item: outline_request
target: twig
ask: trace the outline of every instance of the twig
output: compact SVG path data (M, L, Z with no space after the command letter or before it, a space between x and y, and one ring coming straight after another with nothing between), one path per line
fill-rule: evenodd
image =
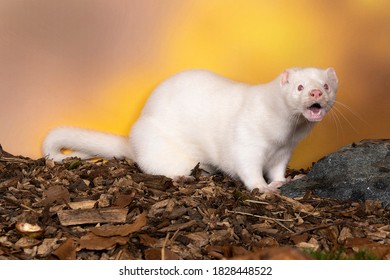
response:
M228 213L240 214L243 215L255 217L264 219L269 220L284 222L292 222L295 220L291 219L279 219L266 216L262 216L249 213L237 211L233 211L227 210Z
M237 211L233 211L227 210L228 213L233 213L238 214L255 217L259 218L273 221L288 231L292 233L296 233L294 231L288 228L280 222L294 222L294 220L290 219L281 219L273 218L265 216L256 215L248 213Z
M29 207L29 206L22 204L20 204L20 206L33 212L39 214L40 212Z
M268 205L270 204L268 202L253 200L248 199L246 200L244 201L246 202L253 203L257 204Z
M164 241L161 251L161 260L165 260L165 250L167 242L168 242L170 233L168 232Z
M123 253L123 249L121 249L118 253L115 258L115 260L119 260L121 257Z
M29 210L35 213L38 213L39 215L40 212L29 207L29 206L22 204L17 201L14 200L14 199L4 196L3 198L4 200L13 204L19 207L21 207Z
M289 238L302 234L306 232L308 232L316 230L323 229L333 226L337 226L341 224L345 224L347 222L343 221L339 221L337 222L336 222L324 225L315 226L311 228L300 231L290 235Z
M23 163L30 163L31 161L32 160L28 160L19 158L12 158L4 157L0 157L0 161L5 162Z
M180 231L180 229L177 229L176 232L175 232L170 240L171 243L175 241Z
M276 220L272 220L279 225L284 228L288 231L292 233L296 233L295 232L284 225L280 222Z

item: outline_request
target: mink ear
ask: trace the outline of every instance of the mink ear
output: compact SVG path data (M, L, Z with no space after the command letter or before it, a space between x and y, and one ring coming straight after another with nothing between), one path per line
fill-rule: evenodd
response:
M289 72L288 70L284 70L282 74L281 75L281 79L280 84L283 86L289 83Z
M326 70L326 71L329 78L329 79L337 85L338 83L338 79L335 71L334 68L331 67Z

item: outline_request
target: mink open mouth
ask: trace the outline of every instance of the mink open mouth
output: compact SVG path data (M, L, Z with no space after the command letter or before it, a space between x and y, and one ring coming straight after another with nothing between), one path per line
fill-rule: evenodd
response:
M319 103L315 103L313 104L308 108L311 109L315 109L313 108L317 109L321 109L322 107Z
M306 115L307 113L306 117L311 121L321 121L324 115L324 110L320 103L315 103L313 104L307 108Z

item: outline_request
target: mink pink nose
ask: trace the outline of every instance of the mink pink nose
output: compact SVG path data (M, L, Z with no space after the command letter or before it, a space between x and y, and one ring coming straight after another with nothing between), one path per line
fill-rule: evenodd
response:
M310 91L310 93L309 93L311 97L313 97L315 99L319 99L322 95L323 94L321 90L317 89L313 89L315 90Z

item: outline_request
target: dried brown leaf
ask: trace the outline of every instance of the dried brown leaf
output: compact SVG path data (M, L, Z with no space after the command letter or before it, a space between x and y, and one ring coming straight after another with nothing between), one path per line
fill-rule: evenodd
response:
M255 232L260 233L275 234L278 232L278 229L271 227L268 222L263 222L265 223L257 224L253 224L250 226Z
M113 204L115 206L123 208L129 206L132 202L133 201L136 194L136 192L134 192L130 194L117 194L114 199Z
M159 241L158 239L154 238L147 234L141 234L137 236L141 239L140 240L141 244L148 247L152 247L156 245Z
M274 247L279 246L279 244L277 240L273 237L266 236L268 237L261 238L261 240L259 240L258 245L258 246L263 247Z
M56 185L51 187L45 191L44 192L45 198L38 204L45 206L49 205L55 202L56 201L60 203L68 203L70 200L70 195L68 190L63 186L59 185Z
M60 260L72 260L76 259L76 251L78 244L78 243L75 239L69 238L64 242L53 252L53 255L57 256Z
M164 260L179 260L180 258L177 254L168 249L156 248L151 248L146 250L145 251L145 259L148 260L162 260L162 250L164 250Z
M115 226L105 226L90 228L90 231L94 233L95 235L103 237L120 236L126 236L130 235L130 234L138 231L147 224L146 212L143 212L138 216L133 224L127 224Z
M348 238L345 243L345 247L347 248L351 248L354 252L358 252L359 251L364 250L368 251L373 254L379 259L382 259L389 254L390 254L390 246L388 245L383 244L371 241L370 239L366 238Z
M236 257L232 259L239 260L237 259L246 260L309 260L313 258L305 253L295 248L289 247L276 247L272 248L261 248L257 249L253 252Z
M309 237L309 234L307 233L302 233L304 234L295 235L290 237L290 241L291 239L294 243L296 245L303 242L307 242Z
M79 245L77 250L85 249L92 250L103 250L112 248L115 244L124 245L128 242L128 237L126 236L120 236L104 237L98 236L91 232L90 232L80 238Z

